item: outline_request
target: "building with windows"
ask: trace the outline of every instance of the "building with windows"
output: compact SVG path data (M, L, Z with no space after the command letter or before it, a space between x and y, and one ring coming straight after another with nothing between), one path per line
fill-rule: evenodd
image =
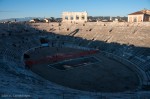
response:
M88 15L86 11L82 12L63 12L62 15L62 22L67 22L74 23L83 22L87 22L87 17Z
M148 22L149 21L150 23L150 10L148 10L144 9L144 10L139 11L129 14L128 15L128 22Z

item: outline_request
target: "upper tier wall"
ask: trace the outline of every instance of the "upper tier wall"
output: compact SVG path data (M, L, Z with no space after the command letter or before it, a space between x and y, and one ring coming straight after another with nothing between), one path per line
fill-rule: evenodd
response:
M123 22L88 22L86 23L49 23L32 23L31 26L35 28L37 28L41 30L45 30L50 32L54 32L57 34L65 35L69 35L69 34L77 29L79 29L79 31L72 36L76 37L81 37L85 39L92 40L97 40L104 41L108 43L112 42L116 42L122 44L126 44L145 47L150 47L150 22L133 23Z

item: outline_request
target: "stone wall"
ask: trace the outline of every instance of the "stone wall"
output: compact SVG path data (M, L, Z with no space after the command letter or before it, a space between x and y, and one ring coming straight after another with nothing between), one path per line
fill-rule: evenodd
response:
M64 35L68 35L78 29L79 31L72 36L76 37L80 37L89 40L97 41L96 40L107 42L107 43L114 42L122 44L126 44L145 47L150 47L150 26L150 22L131 23L125 22L88 22L86 23L77 23L79 24L73 23L37 23L33 23L31 24L32 26L41 30L45 30L49 32L53 32L57 34Z
M86 11L84 12L63 12L62 15L62 22L76 23L81 22L87 22L87 12Z

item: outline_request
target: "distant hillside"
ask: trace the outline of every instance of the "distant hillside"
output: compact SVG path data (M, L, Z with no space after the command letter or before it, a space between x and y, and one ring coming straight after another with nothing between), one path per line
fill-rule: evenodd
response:
M28 21L34 18L44 19L40 17L26 17L24 18L15 18L5 19L1 19L0 22L9 21L16 21L14 20L19 21Z

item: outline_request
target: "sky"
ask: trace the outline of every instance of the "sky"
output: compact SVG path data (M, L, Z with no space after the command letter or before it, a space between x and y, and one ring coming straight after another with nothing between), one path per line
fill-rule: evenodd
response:
M65 11L69 11L74 12L74 11L78 12L87 11L89 16L126 16L131 13L134 12L139 11L145 8L150 10L150 0L0 0L0 19L15 18L34 17L47 17L45 18L53 17L57 17L55 18L61 17L61 13Z

